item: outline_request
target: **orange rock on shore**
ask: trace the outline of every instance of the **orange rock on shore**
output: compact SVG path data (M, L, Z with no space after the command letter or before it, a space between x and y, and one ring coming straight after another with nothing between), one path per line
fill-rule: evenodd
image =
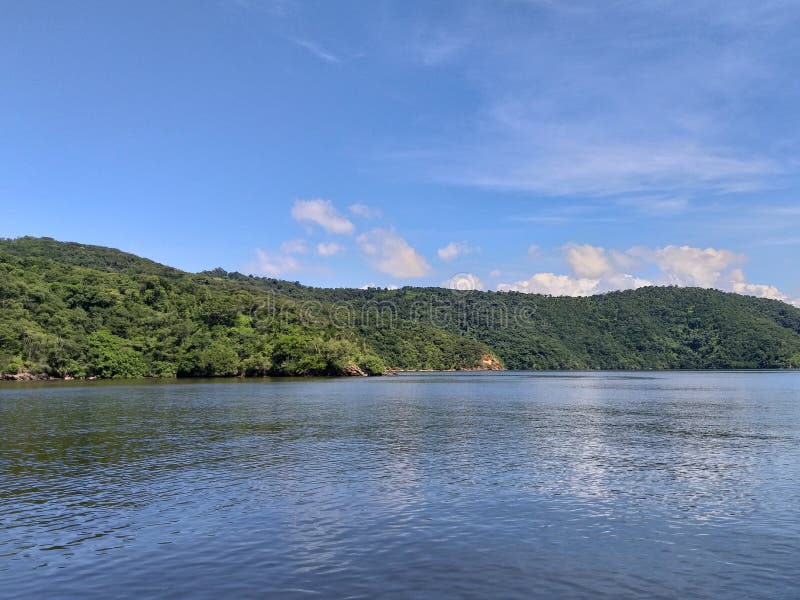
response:
M479 365L475 370L498 371L505 370L505 368L501 361L497 357L492 354L483 354L481 358Z

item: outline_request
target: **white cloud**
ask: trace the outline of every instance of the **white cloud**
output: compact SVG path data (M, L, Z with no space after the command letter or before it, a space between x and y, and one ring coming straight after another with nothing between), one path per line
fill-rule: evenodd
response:
M652 216L664 216L673 215L685 212L689 209L691 204L688 198L684 196L639 195L634 197L617 200L617 205L623 207L629 207L641 213Z
M539 256L540 252L541 252L540 247L536 244L531 244L528 249L527 253L529 257L533 258Z
M736 269L730 273L731 283L733 291L739 294L748 295L764 298L779 300L800 307L800 298L794 299L783 292L775 286L770 285L747 283L744 272L740 269Z
M480 93L476 111L467 115L474 125L457 137L442 135L443 143L425 146L427 154L415 164L421 176L451 182L556 195L602 196L629 193L653 195L641 208L656 213L677 213L714 193L774 186L784 168L792 171L790 160L774 150L776 138L789 147L796 147L796 128L778 128L768 109L782 115L799 95L784 85L792 76L792 62L784 59L797 49L789 24L798 19L797 3L782 1L755 4L741 0L705 3L601 3L537 1L514 3L512 14L486 3L482 9L470 3L470 19L460 23L451 14L432 58L464 55L465 59L452 65ZM770 20L758 15L771 12ZM624 24L637 23L635 30Z
M294 204L291 210L292 217L299 222L308 222L313 223L321 227L327 232L335 234L349 235L355 233L355 228L354 224L338 212L330 200L318 199L313 199L309 200L297 200Z
M245 268L246 271L253 274L275 277L299 270L300 266L296 259L292 255L268 253L260 249L256 249L256 260Z
M635 289L653 284L648 280L622 273L609 275L603 278L576 277L551 273L536 273L530 279L511 283L502 283L497 286L499 291L516 291L530 293L547 294L557 296L586 296L614 290L622 290Z
M457 290L467 291L478 290L483 290L484 286L482 280L477 275L470 273L460 273L462 274L457 274L442 283L442 287Z
M441 261L449 262L461 256L475 252L477 249L471 246L467 242L464 241L460 242L451 242L444 247L437 250L437 254Z
M662 273L662 279L665 283L673 285L704 287L708 288L715 287L722 281L723 273L744 262L745 257L732 251L709 248L704 249L686 246L670 246L655 250L655 260Z
M302 239L293 239L295 240L290 240L283 243L280 248L282 253L289 254L303 254L308 251L308 247L306 241Z
M537 273L529 279L512 283L502 283L497 286L499 291L515 291L536 294L547 294L557 296L586 296L598 293L600 279L576 278L565 275L557 275L553 273Z
M372 282L358 288L364 290L373 289L383 289L382 287ZM391 284L387 286L386 285L385 289L390 290L395 290L399 289L399 286L395 284Z
M581 296L616 290L629 290L651 285L675 285L689 287L712 288L765 298L771 298L800 306L800 299L793 299L775 286L749 283L739 265L746 260L745 256L729 250L672 245L660 248L635 247L624 251L609 250L589 245L569 244L563 247L566 259L574 275L558 275L551 273L537 273L527 280L499 284L498 289L502 291L515 291L556 295ZM655 279L629 274L630 269L657 270Z
M582 245L570 244L565 247L566 255L566 260L574 273L580 277L593 278L600 278L612 272L612 266L607 256L604 248L592 246L588 244Z
M337 64L341 62L341 58L323 47L316 42L306 39L291 39L290 41L299 47L305 50L317 58L325 62L332 64Z
M382 211L377 208L371 207L365 204L357 203L358 204L353 204L348 207L350 212L354 215L366 219L372 219L380 217L382 215Z
M615 270L620 271L629 271L641 266L642 262L636 253L638 248L633 248L626 251L612 250L608 252L609 259L614 266Z
M440 178L455 183L502 190L521 190L559 196L574 195L602 196L658 190L677 192L685 190L707 190L719 192L751 191L761 189L764 177L778 174L781 170L777 164L762 158L732 156L729 151L700 147L691 142L654 144L648 143L615 145L576 139L574 143L542 144L537 148L520 149L517 143L497 152L498 162L494 165L480 158L477 165L469 164L457 167Z
M604 277L601 281L602 292L603 291L637 289L654 284L649 280L624 273L614 273Z
M800 300L794 300L780 290L775 286L734 281L732 284L734 292L745 295L750 295L765 298L780 300L786 302L800 305Z
M332 256L343 252L344 248L340 244L333 242L328 242L326 243L321 243L317 244L316 248L317 252L320 256Z
M492 278L497 278L501 276L502 275L502 271L498 269L494 269L490 271L489 276Z
M407 278L422 277L428 274L431 268L427 261L421 255L393 230L385 229L374 229L359 236L357 240L362 250L368 257L373 268L398 278Z

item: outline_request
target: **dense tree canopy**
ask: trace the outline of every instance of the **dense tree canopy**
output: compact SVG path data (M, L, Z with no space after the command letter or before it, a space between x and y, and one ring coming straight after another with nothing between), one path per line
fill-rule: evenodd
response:
M696 288L657 287L578 298L490 292L461 292L435 288L371 289L367 290L310 288L294 283L216 270L193 275L108 248L58 242L45 238L0 239L0 374L24 372L77 377L328 375L384 372L386 367L406 369L458 369L478 367L483 356L493 353L512 369L657 369L800 368L800 310L780 302Z

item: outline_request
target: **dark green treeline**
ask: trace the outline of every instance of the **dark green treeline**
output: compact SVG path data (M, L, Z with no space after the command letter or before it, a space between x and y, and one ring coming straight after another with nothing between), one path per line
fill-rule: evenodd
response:
M251 277L218 270L193 275L108 248L58 242L47 238L0 239L0 374L24 372L61 377L229 376L377 374L387 369L461 369L478 367L483 356L493 353L510 369L711 369L800 367L800 310L780 302L696 288L657 287L579 298L488 292L459 292L436 288L405 288L398 290L319 289L273 279Z

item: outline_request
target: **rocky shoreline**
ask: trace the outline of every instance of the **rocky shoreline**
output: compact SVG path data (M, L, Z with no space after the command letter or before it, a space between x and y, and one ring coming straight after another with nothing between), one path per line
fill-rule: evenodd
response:
M507 370L500 360L492 354L484 354L481 358L479 364L475 366L456 369L390 369L385 374L394 374L404 372L408 372L413 373L417 372L421 373L428 372L462 372L499 371Z
M379 375L390 376L403 372L448 372L471 371L502 371L506 369L498 358L490 354L484 354L477 366L458 369L418 369L414 370L400 369L388 369ZM23 382L66 381L92 381L101 379L93 376L77 378L69 376L60 377L42 373L34 373L26 371L14 374L0 374L0 381ZM344 369L339 376L350 377L366 377L370 375L356 365L350 365ZM149 377L137 378L140 379L149 379Z
M46 381L60 381L73 380L74 378L68 376L64 377L59 377L41 373L21 372L23 373L9 374L0 374L0 381L16 381L23 382Z

